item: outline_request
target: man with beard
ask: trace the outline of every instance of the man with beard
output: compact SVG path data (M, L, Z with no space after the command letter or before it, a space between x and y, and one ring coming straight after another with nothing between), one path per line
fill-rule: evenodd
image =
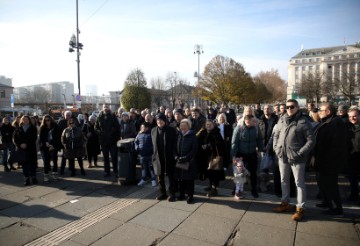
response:
M101 146L102 151L104 160L104 177L111 177L110 170L110 162L109 155L110 153L113 166L113 171L116 177L118 173L117 162L117 145L116 147L117 142L120 138L120 126L117 117L111 111L108 105L104 104L103 109L100 113L99 116L96 120L95 127L94 127L99 137L99 141Z

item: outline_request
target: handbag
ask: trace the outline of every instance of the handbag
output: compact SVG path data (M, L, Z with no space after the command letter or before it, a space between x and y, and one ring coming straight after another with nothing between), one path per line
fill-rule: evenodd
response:
M264 170L272 168L273 162L273 160L272 156L267 153L265 153L261 161L260 165L260 169L261 171Z
M175 167L186 171L189 169L190 163L191 162L184 162L180 163L178 160Z
M217 155L214 159L213 156L209 162L208 166L208 170L222 170L223 166L223 160L222 156L219 156L218 149L216 145L216 149Z
M27 151L23 149L19 148L11 152L12 153L11 158L12 162L18 162L16 163L22 162L26 162L27 158Z

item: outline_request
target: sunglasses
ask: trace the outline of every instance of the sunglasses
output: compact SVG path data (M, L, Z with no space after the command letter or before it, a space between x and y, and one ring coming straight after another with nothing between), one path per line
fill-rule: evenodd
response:
M69 122L69 125L73 125L75 123L73 122Z
M289 106L286 106L286 109L294 109L296 107L293 105Z

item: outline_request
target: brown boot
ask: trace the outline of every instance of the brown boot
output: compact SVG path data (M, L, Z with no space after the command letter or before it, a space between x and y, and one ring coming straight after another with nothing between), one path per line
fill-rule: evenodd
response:
M303 208L297 208L296 211L292 217L292 219L296 221L300 221L302 220L304 216L304 212Z
M293 209L293 206L291 205L287 202L282 202L280 205L280 206L273 208L273 211L279 213L283 212L287 212Z

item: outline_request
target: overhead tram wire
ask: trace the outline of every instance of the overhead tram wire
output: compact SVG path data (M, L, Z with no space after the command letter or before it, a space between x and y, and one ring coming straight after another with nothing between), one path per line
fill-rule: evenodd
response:
M103 8L108 1L109 0L105 0L91 15L82 23L81 22L81 26L82 26L88 21L99 11Z

